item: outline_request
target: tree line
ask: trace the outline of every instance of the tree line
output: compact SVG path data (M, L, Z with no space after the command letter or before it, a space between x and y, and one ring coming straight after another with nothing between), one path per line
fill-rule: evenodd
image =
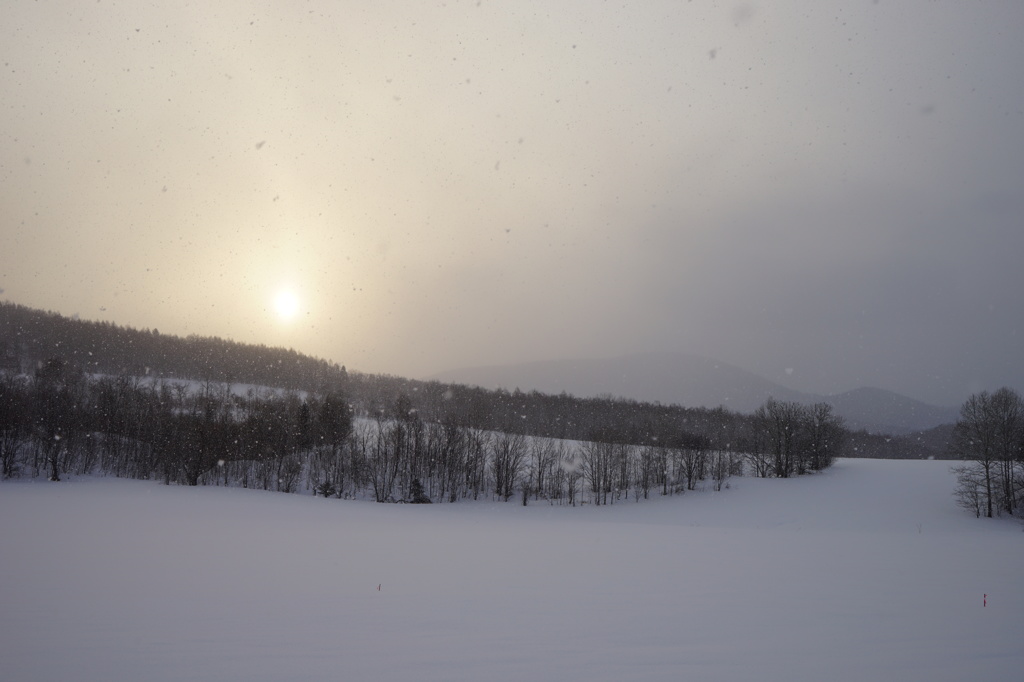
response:
M788 477L823 470L842 452L847 432L827 404L810 407L770 400L749 420L718 410L720 420L696 423L684 420L637 443L636 433L613 422L592 431L587 439L572 440L529 434L523 429L492 429L474 423L456 408L436 419L426 419L410 396L401 393L393 402L357 419L352 403L342 393L247 389L243 394L226 384L149 379L128 375L91 375L63 358L50 358L31 375L0 372L0 471L3 477L45 476L55 481L68 474L97 473L186 485L225 485L291 492L307 491L327 497L369 497L379 502L457 501L461 499L546 500L554 504L611 504L631 498L677 494L709 484L720 490L735 475Z
M739 452L754 448L752 417L720 408L695 408L610 397L583 398L564 393L557 395L459 385L350 371L343 366L285 349L233 342L213 337L177 337L152 330L137 330L108 323L83 321L0 301L0 371L30 375L50 359L59 358L89 375L128 376L182 380L204 383L267 386L319 394L335 393L345 395L355 416L370 418L389 409L403 395L424 422L439 422L448 419L483 430L521 433L531 436L584 441L597 432L612 433L616 440L639 446L663 444L683 431L709 438L712 449ZM880 445L890 445L882 437L861 433L846 454L876 456ZM901 456L889 447L889 456ZM909 448L902 456L921 449Z

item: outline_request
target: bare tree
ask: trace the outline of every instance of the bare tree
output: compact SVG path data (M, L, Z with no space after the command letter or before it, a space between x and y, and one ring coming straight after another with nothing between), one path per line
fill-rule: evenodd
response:
M491 464L494 477L495 493L507 502L514 493L520 474L523 470L527 455L526 438L521 434L517 433L499 432L493 438L490 445L491 455Z
M636 454L636 448L630 443L615 443L613 453L613 467L612 486L614 493L613 500L619 500L624 495L628 500L629 490L633 482L634 462Z
M468 479L467 468L467 430L458 424L456 420L449 416L440 423L431 425L431 440L434 460L436 458L439 474L440 496L443 500L447 496L448 501L454 503L460 495L465 494Z
M998 500L1001 510L1011 515L1017 511L1018 507L1016 479L1015 470L1019 464L1024 464L1024 407L1024 401L1019 394L1011 389L1005 387L996 391L991 397L991 405L995 433L994 444L998 461L998 481L999 485Z
M531 439L529 473L530 482L529 486L532 490L535 499L539 499L545 492L550 483L555 468L555 464L559 458L559 452L554 440L550 438L539 437Z
M841 417L835 414L832 405L822 402L804 408L802 448L798 459L800 466L799 474L808 471L821 471L831 466L835 459L841 452L846 442L848 433Z
M73 367L63 359L53 358L44 363L37 371L33 388L35 398L34 415L36 434L51 481L59 481L61 473L67 471L78 439L82 434L80 427L85 389L85 377L79 368Z
M708 457L710 473L716 491L721 491L732 474L734 470L734 465L733 454L726 450L717 449L712 451Z
M985 482L980 468L969 463L953 466L952 471L957 476L957 487L954 494L960 506L974 513L976 517L980 517L986 500L985 489Z
M29 408L29 389L26 382L10 374L0 373L0 477L5 479L17 476L20 472L20 453L29 440L31 435L31 416Z
M780 401L770 398L754 412L755 428L760 431L767 451L771 456L771 471L774 476L785 478L796 472L796 458L798 450L798 441L804 409L799 403Z
M643 499L648 499L650 490L657 480L658 468L664 457L664 448L652 445L645 445L640 448L637 458L636 483L638 493L643 495Z
M401 470L408 445L408 438L405 426L402 422L390 421L380 414L373 424L373 434L367 438L370 442L366 458L366 465L374 493L376 502L386 502L392 500L396 481Z
M593 503L599 505L608 503L608 494L612 491L613 477L615 472L616 452L616 447L614 443L600 440L592 440L584 442L580 451L580 468L585 480L589 482Z
M560 465L560 474L564 475L567 504L576 507L577 495L580 486L580 482L584 477L581 454L574 448L566 448L564 452L564 456Z
M993 481L996 459L995 433L990 402L990 396L987 391L970 396L961 408L960 417L956 424L950 441L953 452L964 459L973 461L970 468L981 486L981 506L986 517L993 517Z
M686 489L691 491L696 489L697 483L705 478L707 465L709 444L707 437L685 433L676 441L674 449L677 460L681 466L680 473L684 476Z
M487 455L490 448L491 436L490 432L483 431L479 429L468 429L466 433L465 466L466 476L466 487L472 491L474 501L478 499L486 484Z
M762 421L758 419L755 412L755 418L747 426L749 433L745 440L744 455L748 468L756 477L765 478L770 476L772 469L772 456L768 448L766 432L762 427Z
M970 396L962 407L950 441L950 450L956 456L971 462L955 469L959 480L958 497L964 506L991 518L997 510L1013 514L1017 506L1016 468L1021 459L1024 440L1024 409L1020 395L1008 388L1003 388L991 394L985 391Z

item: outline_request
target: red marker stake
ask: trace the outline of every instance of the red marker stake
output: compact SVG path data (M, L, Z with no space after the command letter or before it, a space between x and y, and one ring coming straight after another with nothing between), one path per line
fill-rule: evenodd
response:
M987 607L987 593L983 595L983 607Z

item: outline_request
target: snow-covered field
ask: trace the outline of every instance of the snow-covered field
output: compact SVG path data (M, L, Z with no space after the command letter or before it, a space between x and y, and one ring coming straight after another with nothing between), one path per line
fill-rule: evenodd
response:
M421 506L385 505L237 489L168 487L155 483L93 477L58 483L20 481L0 483L0 680L403 680L981 680L1024 680L1024 534L1018 521L976 519L955 507L948 462L843 460L823 475L787 480L732 479L731 489L597 508L485 503Z

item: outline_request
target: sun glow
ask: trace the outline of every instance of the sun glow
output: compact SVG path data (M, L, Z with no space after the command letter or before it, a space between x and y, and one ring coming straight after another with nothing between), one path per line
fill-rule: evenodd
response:
M286 322L295 318L299 311L300 307L300 302L296 294L292 290L283 289L276 294L273 300L273 307L279 319Z

